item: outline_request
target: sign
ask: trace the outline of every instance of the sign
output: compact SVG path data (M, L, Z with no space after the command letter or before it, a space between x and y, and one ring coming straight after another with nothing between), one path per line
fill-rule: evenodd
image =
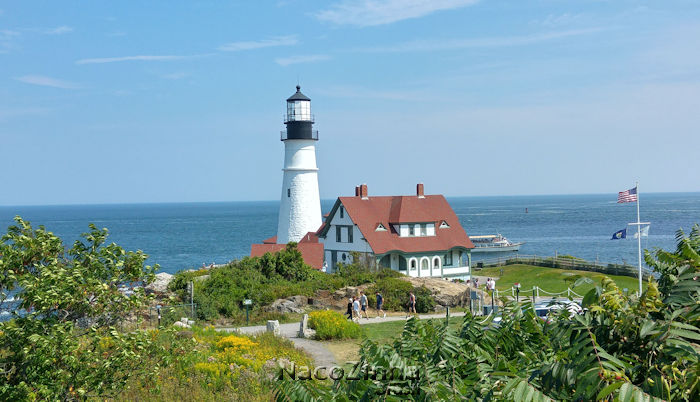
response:
M519 288L518 289L521 287L520 283L516 283L514 284L515 288Z
M243 301L243 305L252 305L252 300L250 299L246 299Z

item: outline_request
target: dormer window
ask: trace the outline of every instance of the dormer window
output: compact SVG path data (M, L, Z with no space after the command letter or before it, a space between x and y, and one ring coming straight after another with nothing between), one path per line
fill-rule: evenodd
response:
M443 220L438 228L443 229L451 227L447 224L447 222Z
M379 223L376 228L375 231L387 231L386 227L381 223Z

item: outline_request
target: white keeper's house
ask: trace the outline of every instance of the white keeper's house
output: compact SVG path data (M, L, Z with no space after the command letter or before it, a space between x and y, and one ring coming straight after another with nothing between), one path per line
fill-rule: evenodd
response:
M356 252L383 267L387 267L413 277L436 277L470 279L471 251L474 246L451 207L442 195L425 195L423 184L418 184L415 196L369 196L367 184L355 188L355 197L339 197L321 227L316 233L324 248L324 256L329 272L335 272L339 263L351 263L351 253Z

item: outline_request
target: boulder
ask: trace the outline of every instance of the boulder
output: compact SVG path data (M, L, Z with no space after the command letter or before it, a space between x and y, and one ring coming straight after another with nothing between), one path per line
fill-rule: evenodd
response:
M268 320L267 323L267 327L266 325L267 332L272 332L275 336L279 336L280 334L280 325L278 320Z
M190 328L190 325L186 324L188 323L184 323L181 321L177 321L173 323L173 326L183 328Z
M163 293L167 291L167 288L170 282L173 280L174 276L164 272L162 272L155 275L155 281L145 287L145 290L159 293Z
M314 337L315 333L315 331L309 328L308 327L308 314L304 314L300 323L300 328L298 332L298 338L304 338L309 339Z
M309 300L304 296L293 296L286 299L279 299L275 301L270 305L265 307L264 310L268 312L289 313L302 313L304 312L303 308Z

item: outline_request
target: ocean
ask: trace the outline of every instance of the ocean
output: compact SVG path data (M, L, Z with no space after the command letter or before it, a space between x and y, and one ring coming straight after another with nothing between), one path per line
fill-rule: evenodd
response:
M36 226L41 225L62 238L66 246L70 247L88 227L89 222L110 230L110 240L129 250L142 250L149 255L148 264L159 264L163 272L174 273L180 270L239 259L249 254L251 243L259 242L276 234L278 202L273 201L255 202L185 203L104 205L32 206L0 207L0 233L5 233L14 216L19 215ZM616 204L616 194L585 195L513 196L491 197L455 197L447 199L469 235L501 233L512 241L524 241L519 254L548 256L565 254L603 262L637 264L637 243L630 232L628 240L610 240L613 233L627 227L627 223L636 221L636 204ZM641 219L651 222L649 236L642 239L643 248L675 249L675 233L681 227L688 233L694 223L700 223L700 193L652 193L641 195ZM330 210L335 200L323 200L321 206L325 214Z

